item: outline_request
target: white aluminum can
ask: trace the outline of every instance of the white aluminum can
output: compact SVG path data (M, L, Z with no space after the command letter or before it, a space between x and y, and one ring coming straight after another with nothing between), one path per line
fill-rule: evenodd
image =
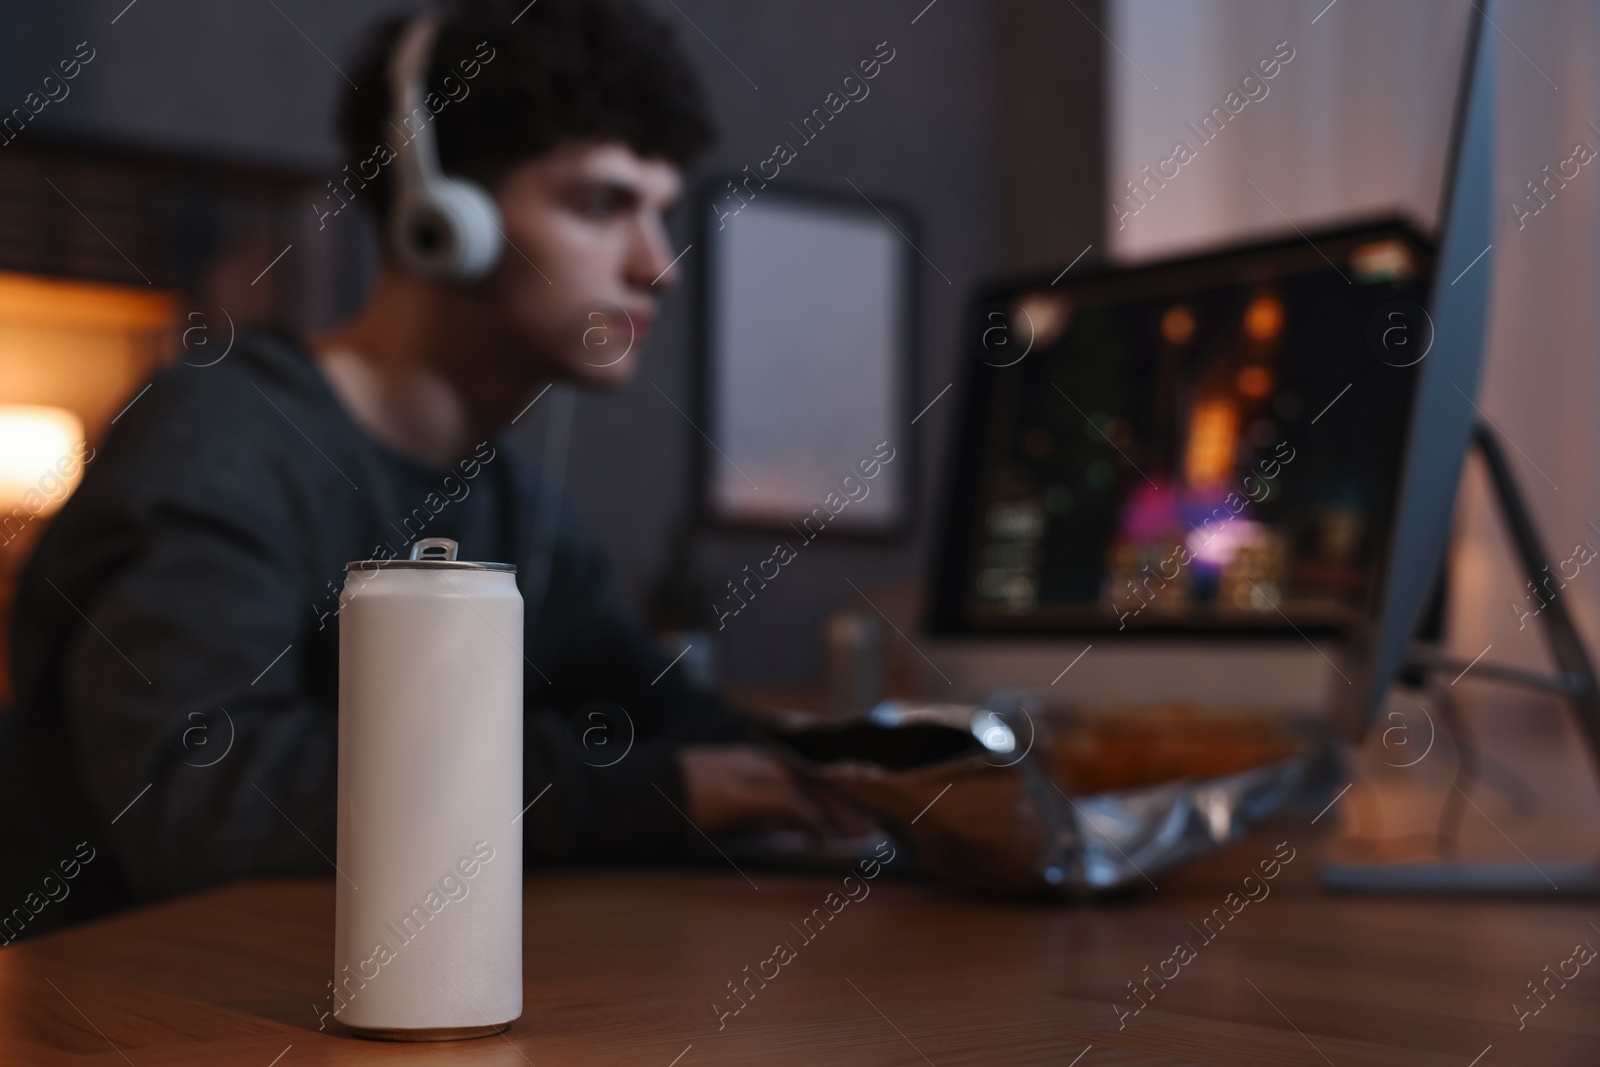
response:
M523 604L511 564L457 561L454 541L432 537L415 543L407 560L351 562L341 596L335 949L332 1000L336 1020L358 1034L394 1039L441 1040L500 1032L522 1013L522 853L523 691Z

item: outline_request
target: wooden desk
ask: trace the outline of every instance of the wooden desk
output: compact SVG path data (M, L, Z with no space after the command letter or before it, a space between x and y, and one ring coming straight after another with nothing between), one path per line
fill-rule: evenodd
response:
M1314 843L1304 842L1265 900L1249 905L1209 944L1192 929L1284 834L1253 838L1134 901L1093 907L996 906L882 876L809 944L790 927L839 886L839 878L750 872L759 890L733 872L565 873L527 879L525 1014L508 1035L446 1045L394 1045L318 1033L313 1002L323 995L331 957L333 883L256 883L233 886L0 950L0 1062L10 1067L159 1065L436 1063L703 1067L708 1064L1165 1065L1593 1065L1600 1056L1600 961L1585 966L1519 1034L1510 1004L1581 940L1600 947L1600 904L1580 903L1439 902L1327 897L1314 889ZM719 1032L711 1004L781 941L795 943L798 955ZM1112 1003L1130 1003L1125 985L1170 955L1178 940L1200 946L1197 956L1120 1032Z

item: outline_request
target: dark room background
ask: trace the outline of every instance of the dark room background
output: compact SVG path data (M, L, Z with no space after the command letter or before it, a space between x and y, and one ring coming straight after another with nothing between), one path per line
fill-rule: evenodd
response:
M737 169L760 159L856 65L884 41L896 51L866 99L842 115L785 172L785 181L849 193L850 184L913 208L920 224L921 263L915 410L958 379L956 325L974 284L997 274L1064 264L1092 244L1086 263L1101 257L1103 142L1101 5L1093 0L1064 5L1038 0L780 0L650 0L676 29L704 77L722 137L700 172ZM47 71L44 57L70 56L81 41L95 50L65 99L51 104L0 156L0 177L27 143L104 146L320 178L339 169L331 116L362 31L382 15L417 5L368 0L319 3L302 0L98 0L91 2L7 6L0 18L0 99L21 101ZM693 397L695 249L683 261L687 283L669 299L635 381L616 395L578 395L563 481L614 561L625 589L639 604L664 564L672 532L695 509L690 487L698 433L660 396ZM920 514L912 537L892 544L823 539L806 555L804 579L777 583L718 639L717 657L726 678L749 682L806 683L819 671L822 621L861 589L913 586L923 575L938 502L954 400L947 394L915 426ZM359 292L371 256L318 257L316 224L309 199L284 266L298 254L321 266L284 273L319 291L314 314L329 315ZM711 531L699 538L695 566L713 589L771 550L770 536ZM517 427L529 452L542 452L552 405L540 402ZM676 250L692 241L690 212L682 212L673 235Z

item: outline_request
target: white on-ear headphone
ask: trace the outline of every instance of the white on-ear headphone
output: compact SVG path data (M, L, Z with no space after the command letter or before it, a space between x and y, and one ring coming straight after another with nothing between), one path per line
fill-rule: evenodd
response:
M442 174L432 125L434 116L424 105L427 66L438 27L438 16L427 12L409 22L390 57L389 74L393 126L402 137L411 137L396 152L397 171L389 223L391 247L404 269L433 280L471 281L483 277L499 262L503 243L499 211L492 197L479 183ZM418 125L415 118L419 113L426 118Z

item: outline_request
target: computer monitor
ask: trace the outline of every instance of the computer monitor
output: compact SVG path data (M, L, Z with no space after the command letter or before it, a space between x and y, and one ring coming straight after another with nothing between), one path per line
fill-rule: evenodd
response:
M1352 692L1354 717L1368 724L1378 715L1388 689L1406 659L1406 653L1433 592L1449 542L1457 490L1464 460L1480 415L1475 401L1486 344L1494 258L1492 249L1495 35L1483 31L1484 12L1475 7L1468 34L1443 193L1439 263L1428 304L1433 345L1423 361L1404 456L1399 508L1387 551L1381 612L1352 659L1358 673Z
M1446 547L1456 486L1472 429L1488 302L1491 44L1472 23L1447 171L1442 253L1401 219L1389 220L1125 270L1063 272L1003 282L980 291L968 312L962 408L931 587L930 628L941 635L1169 635L1278 637L1316 642L1337 657L1342 719L1358 728L1375 713L1428 604Z
M1165 633L1279 635L1291 640L1343 632L1376 618L1388 535L1398 501L1400 463L1418 368L1403 344L1390 355L1380 345L1390 308L1419 320L1433 261L1429 244L1397 219L1128 270L1007 283L980 294L969 315L970 370L934 601L934 629L944 634Z

